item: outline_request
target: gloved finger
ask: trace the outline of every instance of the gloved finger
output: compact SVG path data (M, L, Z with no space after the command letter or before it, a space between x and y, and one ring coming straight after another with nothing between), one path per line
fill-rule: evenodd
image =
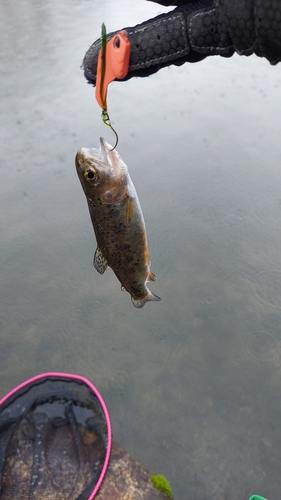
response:
M186 20L189 14L193 13L194 7L194 2L178 8L168 13L160 15L133 27L124 28L126 32L131 45L131 50L128 74L125 79L129 79L133 76L147 76L157 71L161 68L173 64L180 65L187 61L196 62L207 56L200 53L191 53L188 35L188 28ZM97 39L91 46L86 53L82 65L85 76L89 83L95 85L98 55L101 47L101 39ZM117 32L106 35L109 41Z
M194 0L147 0L149 1L160 4L160 5L167 6L177 6L186 5L186 4L194 2Z

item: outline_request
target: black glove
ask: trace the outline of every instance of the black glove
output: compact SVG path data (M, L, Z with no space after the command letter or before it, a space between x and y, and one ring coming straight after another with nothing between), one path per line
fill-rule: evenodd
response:
M197 62L210 55L220 55L228 58L235 52L241 55L250 55L254 53L262 57L266 57L273 65L281 60L281 0L179 0L175 2L167 0L157 0L157 2L166 5L177 3L178 7L169 13L160 15L133 27L124 28L131 43L131 51L128 75L124 80L128 79L134 76L147 76L153 74L163 67L173 64L179 66L186 62ZM86 53L83 62L84 74L89 83L95 85L97 61L98 55L101 45L101 40L97 39ZM110 40L116 32L107 35Z

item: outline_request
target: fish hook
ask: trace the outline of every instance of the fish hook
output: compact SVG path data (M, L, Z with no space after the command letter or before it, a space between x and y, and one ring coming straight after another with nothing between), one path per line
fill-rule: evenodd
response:
M103 121L105 125L111 129L115 135L115 137L116 141L114 147L110 150L112 151L117 147L118 141L118 135L116 131L113 127L112 125L107 111L106 108L102 108L102 112L101 116Z

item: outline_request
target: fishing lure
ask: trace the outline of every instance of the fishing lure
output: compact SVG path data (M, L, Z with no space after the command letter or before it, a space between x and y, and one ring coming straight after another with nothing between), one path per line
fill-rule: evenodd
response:
M114 150L118 143L118 137L117 133L113 127L110 120L107 108L107 87L114 79L123 79L128 73L130 54L130 44L126 32L123 30L115 35L107 42L106 28L103 22L101 29L101 49L99 53L97 66L96 89L96 99L102 110L102 119L105 125L109 127L114 133L116 137L116 142L113 148Z

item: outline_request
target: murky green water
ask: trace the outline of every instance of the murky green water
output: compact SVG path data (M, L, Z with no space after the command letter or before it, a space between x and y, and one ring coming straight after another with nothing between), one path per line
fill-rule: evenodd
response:
M256 492L272 500L280 499L281 479L281 181L280 105L281 66L271 67L268 62L257 58L210 58L198 64L164 70L148 79L137 79L110 85L108 101L111 118L120 138L118 150L127 164L139 195L147 226L153 269L159 280L150 287L163 301L149 304L137 311L111 271L100 277L92 267L95 242L85 198L74 168L74 157L79 146L97 147L100 134L112 143L112 133L103 126L92 87L86 84L80 66L85 51L99 35L102 20L109 31L134 24L165 10L143 1L77 1L1 0L0 103L1 128L0 197L0 370L2 395L26 378L50 370L73 372L88 377L101 391L111 414L114 438L147 468L169 477L176 499L209 500L247 499Z

